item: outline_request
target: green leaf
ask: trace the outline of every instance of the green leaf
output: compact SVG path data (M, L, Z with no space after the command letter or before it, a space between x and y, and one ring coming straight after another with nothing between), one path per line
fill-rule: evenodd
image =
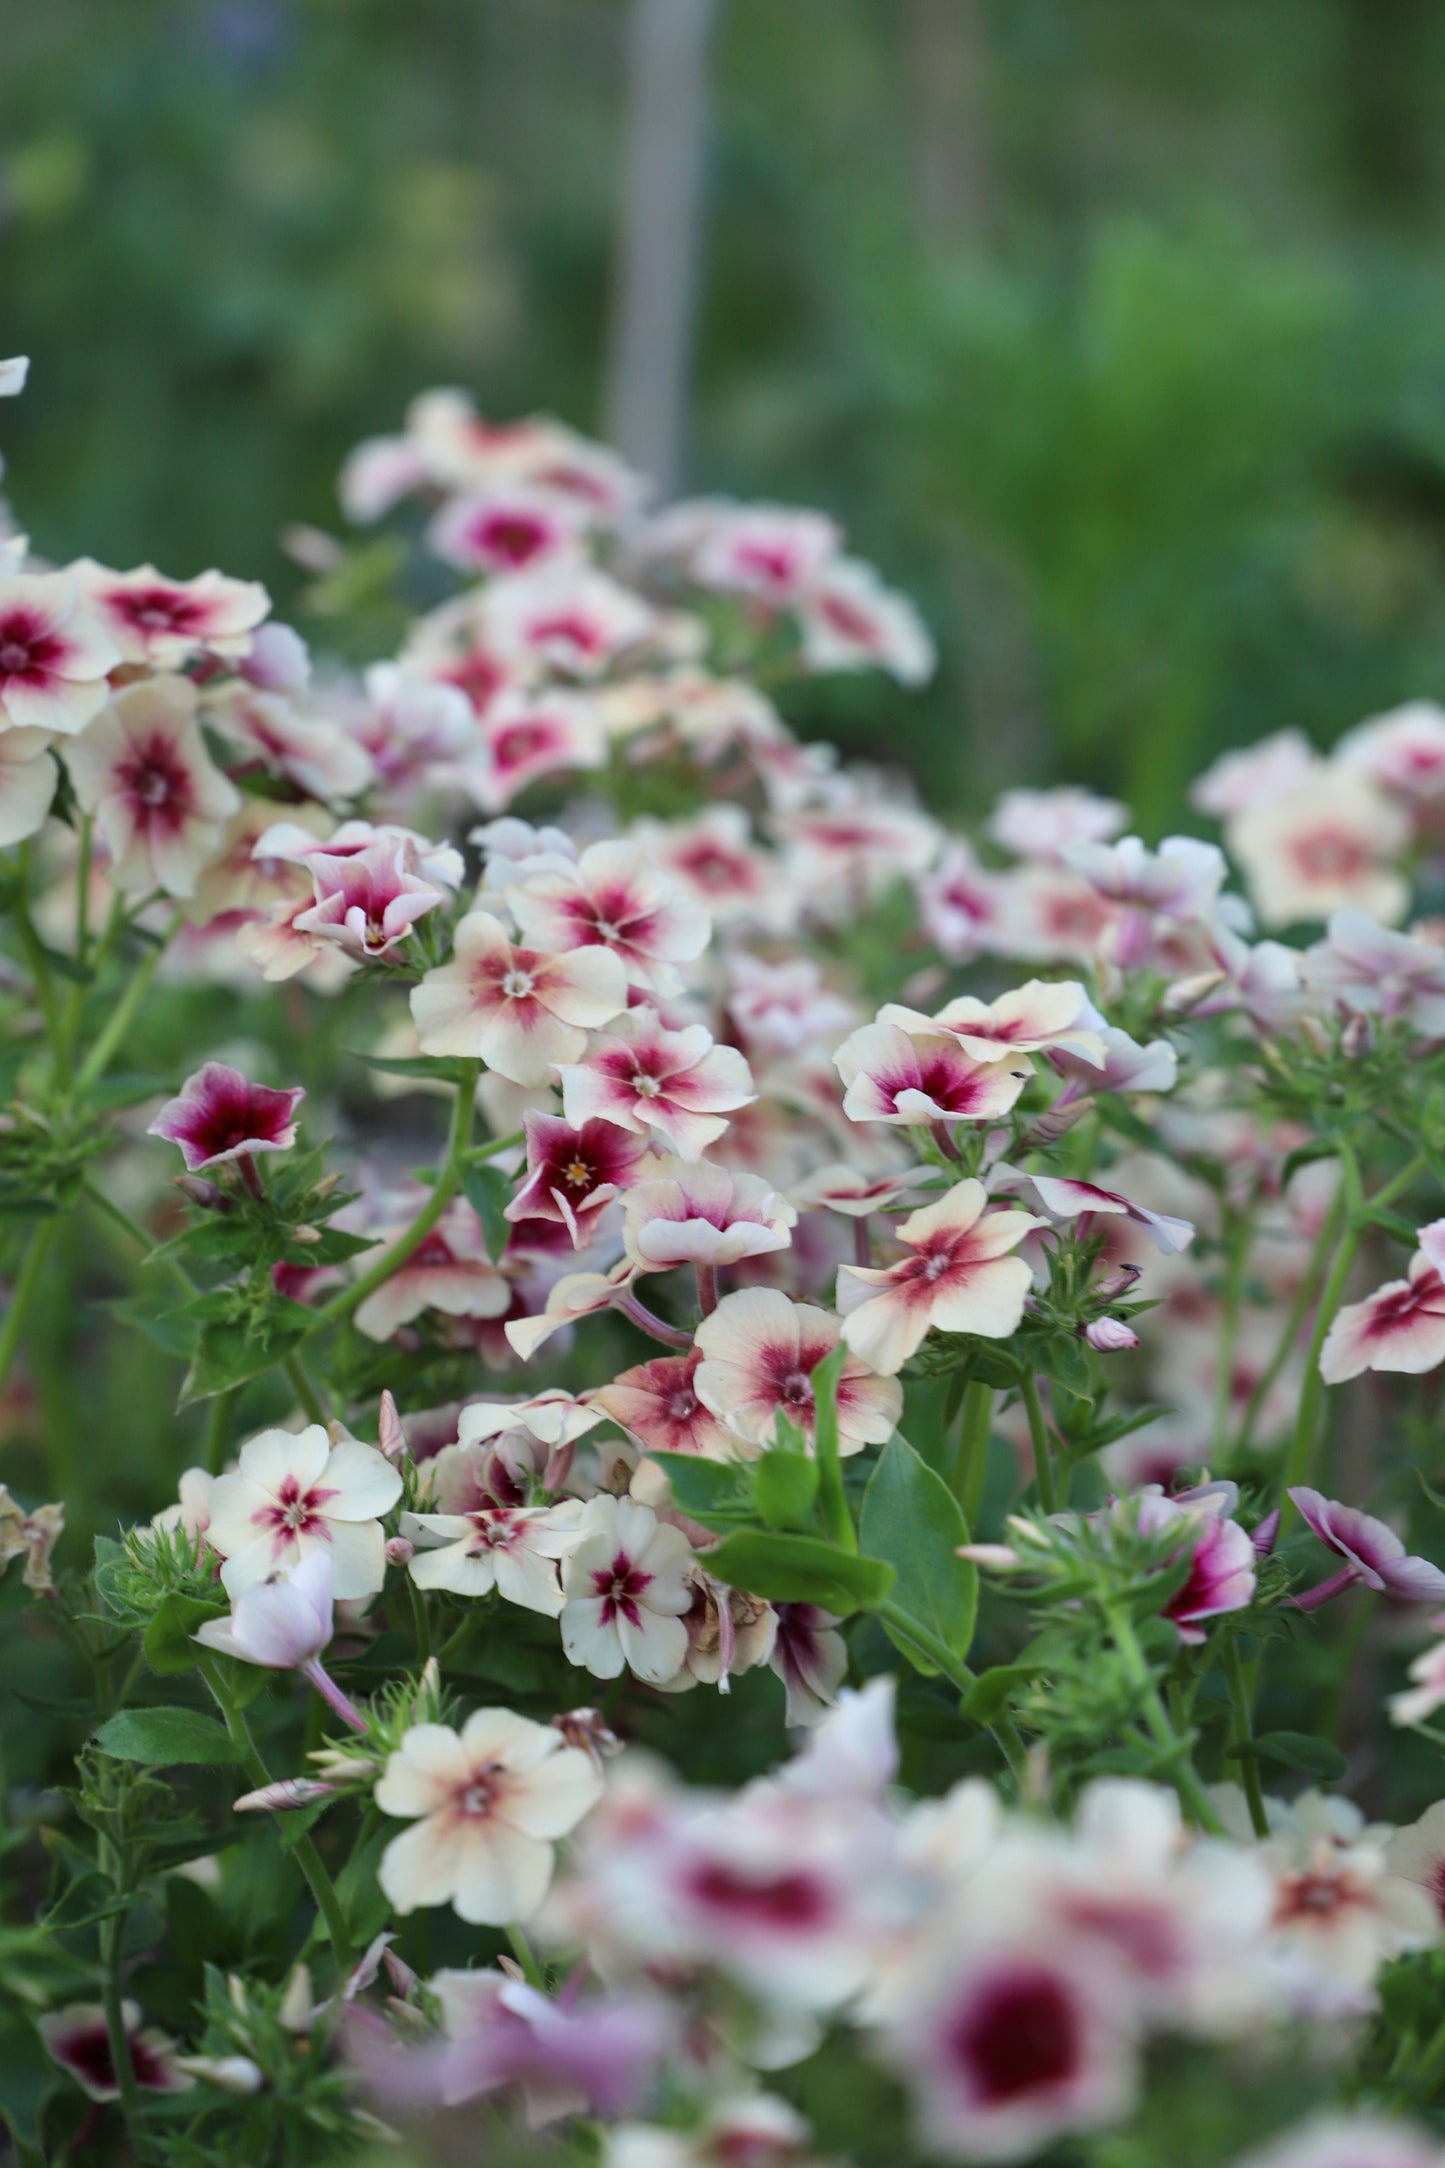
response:
M741 1462L720 1462L661 1450L648 1456L666 1473L674 1502L683 1513L708 1528L722 1531L753 1523L753 1507L750 1472Z
M961 1704L962 1715L982 1727L990 1726L1002 1714L1017 1689L1027 1686L1038 1676L1037 1667L1031 1664L998 1665L981 1674Z
M244 1749L216 1719L195 1710L165 1705L152 1708L120 1711L100 1727L95 1740L102 1751L116 1758L154 1767L164 1767L182 1763L209 1766L231 1765L244 1759Z
M753 1469L753 1490L758 1510L771 1529L805 1531L810 1527L819 1487L819 1473L816 1462L804 1453L786 1449L775 1449L765 1452Z
M181 1407L224 1391L278 1366L314 1326L314 1316L308 1310L293 1322L278 1312L269 1317L266 1335L238 1324L219 1322L205 1323L200 1333L193 1359L181 1389Z
M347 1049L352 1056L379 1072L419 1080L437 1080L459 1085L470 1074L471 1064L461 1057L443 1057L383 1058L353 1049Z
M173 1592L166 1596L147 1626L143 1640L144 1657L152 1672L160 1676L182 1673L196 1666L199 1651L193 1637L197 1629L205 1620L226 1615L228 1606Z
M462 1183L464 1193L481 1221L488 1254L494 1264L500 1259L512 1230L504 1216L504 1208L511 1196L512 1182L496 1167L486 1162L474 1162L464 1169Z
M1274 1731L1258 1735L1254 1740L1227 1748L1227 1757L1234 1760L1259 1759L1304 1771L1322 1781L1336 1781L1345 1773L1347 1765L1344 1755L1330 1742L1316 1736L1287 1731Z
M887 1598L895 1581L892 1564L853 1553L815 1537L747 1529L730 1535L704 1556L707 1570L723 1582L772 1601L800 1601L812 1603L843 1617L859 1609L872 1609Z
M190 1357L195 1344L195 1329L177 1315L173 1293L168 1289L164 1297L137 1295L112 1300L101 1305L124 1324L140 1331L166 1354L186 1359Z
M961 1509L944 1482L897 1432L881 1453L864 1497L860 1527L862 1545L868 1556L888 1561L897 1572L891 1600L963 1661L968 1657L977 1607L977 1572L971 1563L956 1556L958 1546L970 1540ZM917 1668L933 1671L911 1644L904 1651ZM890 1628L891 1637L901 1646L901 1637Z
M18 2143L29 2146L40 2157L41 2124L46 2106L59 2084L59 2072L31 2022L16 2009L0 2013L0 2067L6 2080L0 2098L0 2117Z
M109 1876L96 1869L79 1875L71 1881L56 1901L41 1915L41 1923L48 1932L61 1932L80 1928L129 1910L135 1901L133 1895L119 1892Z

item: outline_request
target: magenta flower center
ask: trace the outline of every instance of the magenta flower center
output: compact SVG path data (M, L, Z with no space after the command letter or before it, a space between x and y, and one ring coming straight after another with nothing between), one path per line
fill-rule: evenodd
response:
M984 2103L1001 2105L1066 2082L1078 2069L1081 2047L1081 2028L1074 2002L1059 1982L1045 1972L1002 1980L964 2011L952 2030L948 2045L960 2068Z
M654 1577L638 1569L625 1551L618 1551L608 1567L593 1570L592 1577L594 1588L601 1601L601 1621L604 1625L613 1623L619 1615L634 1627L640 1625L639 1599Z
M273 1495L274 1503L258 1510L252 1517L258 1525L271 1531L277 1545L304 1535L329 1541L329 1532L321 1508L337 1494L334 1490L315 1487L303 1490L297 1477L287 1474Z
M43 679L61 659L64 651L63 643L50 632L45 620L26 610L11 611L0 619L0 670L6 677L19 676L32 680Z

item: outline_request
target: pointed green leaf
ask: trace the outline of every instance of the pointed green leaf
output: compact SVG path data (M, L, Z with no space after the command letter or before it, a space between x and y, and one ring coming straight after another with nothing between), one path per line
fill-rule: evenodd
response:
M971 1563L955 1555L969 1537L962 1511L946 1485L897 1432L881 1454L864 1497L860 1529L863 1548L870 1557L888 1560L897 1573L891 1601L962 1660L966 1660L972 1637L977 1605L977 1572ZM933 1669L910 1642L904 1651L918 1669ZM901 1647L901 1634L889 1631Z

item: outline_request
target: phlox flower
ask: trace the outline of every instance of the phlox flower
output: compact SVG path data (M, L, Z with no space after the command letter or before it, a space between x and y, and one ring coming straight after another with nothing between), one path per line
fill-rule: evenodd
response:
M235 1602L230 1617L204 1621L192 1637L208 1648L265 1668L305 1671L316 1663L331 1641L333 1630L333 1579L330 1553L324 1548L313 1548L288 1569L279 1569L248 1586Z
M450 1902L460 1917L471 1924L501 1926L527 1920L542 1902L552 1875L554 1843L570 1832L598 1800L603 1784L588 1755L564 1743L557 1730L500 1709L481 1709L473 1713L459 1733L439 1724L417 1724L404 1733L376 1786L375 1805L386 1815L414 1820L414 1827L389 1842L376 1873L383 1892L399 1914Z
M1406 1019L1426 1038L1445 1038L1445 950L1437 941L1383 927L1364 912L1352 908L1331 914L1324 941L1305 950L1298 960L1299 978L1311 995L1356 1013Z
M668 1451L721 1460L736 1454L736 1440L697 1396L696 1373L703 1356L696 1347L686 1355L656 1357L632 1367L596 1389L592 1402L649 1452ZM643 1503L658 1504L666 1485L659 1482L656 1497L644 1496Z
M1160 1253L1172 1256L1190 1247L1195 1233L1193 1223L1178 1217L1154 1212L1118 1193L1089 1182L1067 1178L1038 1175L1027 1178L1050 1218L1067 1220L1096 1215L1123 1216L1146 1229Z
M515 946L502 923L488 912L472 911L457 923L451 961L426 974L411 996L411 1009L423 1053L478 1058L515 1084L544 1084L555 1066L578 1060L587 1045L586 1034L614 1019L627 1003L626 973L620 960L606 949L557 944L569 953L556 953L549 945ZM568 1119L579 1129L586 1117L576 1118L569 1109Z
M0 573L0 731L35 729L67 736L80 731L96 717L109 698L108 673L122 661L120 650L72 578L65 574Z
M1106 1026L1098 1035L1103 1056L1099 1062L1064 1048L1052 1048L1048 1057L1052 1066L1074 1086L1075 1090L1120 1092L1162 1093L1174 1090L1178 1077L1178 1056L1172 1044L1162 1037L1141 1045L1120 1029Z
M770 929L784 928L795 918L797 900L775 857L753 843L748 816L739 806L714 804L686 821L640 820L634 826L633 837L638 846L708 912L713 923L733 925L743 923Z
M390 806L426 788L459 779L465 762L475 754L478 742L477 720L469 701L458 687L430 680L393 663L376 663L364 672L364 699L347 717L354 740L365 752L383 796Z
M1050 789L1013 788L1002 792L986 824L986 833L996 844L1020 858L1059 860L1068 846L1110 842L1126 824L1127 807L1078 786L1062 786Z
M401 1328L431 1309L449 1317L489 1319L505 1316L513 1296L508 1278L490 1258L480 1220L470 1202L456 1198L405 1262L357 1306L354 1321L358 1330L375 1341L387 1341ZM405 1220L378 1229L375 1249L360 1254L358 1262L362 1273L379 1260L405 1230Z
M596 703L577 693L502 691L482 716L478 742L463 771L463 779L474 800L485 811L500 812L532 782L548 774L603 766L607 754Z
M126 661L163 671L176 669L202 651L232 660L247 655L257 628L269 612L270 599L263 585L227 577L214 569L187 580L174 580L146 565L126 573L112 571L90 559L80 559L67 569Z
M1299 2014L1327 2018L1373 2008L1376 1976L1384 1963L1407 1952L1425 1948L1440 1939L1441 1923L1435 1900L1416 1884L1392 1872L1384 1841L1364 1828L1357 1810L1341 1825L1321 1829L1306 1800L1295 1803L1294 1813L1254 1847L1254 1855L1270 1874L1275 1891L1269 1926L1269 1954L1276 1971L1279 1999Z
M482 1597L495 1588L502 1600L553 1618L560 1615L564 1601L556 1564L579 1541L578 1516L581 1510L574 1500L557 1506L480 1508L468 1514L404 1512L401 1532L417 1546L408 1567L413 1582L424 1590L442 1589L467 1597Z
M1084 843L1065 846L1060 856L1104 898L1133 910L1182 922L1207 921L1212 916L1228 871L1224 856L1215 846L1187 837L1166 837L1155 851L1150 851L1138 836L1127 836L1114 843Z
M708 911L638 847L621 839L591 844L578 858L540 865L507 891L507 901L525 941L547 951L564 952L593 947L608 949L623 962L630 984L670 999L683 989L677 966L701 957L712 935Z
M0 731L0 848L7 848L38 833L46 822L61 772L49 746L48 734L41 730L12 728Z
M1008 883L1003 907L988 930L987 951L1019 961L1092 965L1114 943L1123 915L1119 906L1065 862L1035 861L1004 877Z
M1408 1674L1414 1685L1390 1698L1388 1705L1391 1722L1398 1726L1409 1726L1423 1722L1445 1703L1445 1641L1437 1641L1412 1660Z
M785 1415L811 1439L817 1421L812 1373L847 1334L835 1315L813 1305L796 1303L778 1288L748 1288L725 1297L697 1328L696 1343L704 1358L696 1374L697 1395L727 1429L756 1451L773 1441L779 1417ZM846 1360L836 1388L839 1449L845 1455L888 1441L902 1414L902 1392L895 1379L878 1375L855 1353Z
M1406 1279L1385 1283L1362 1301L1340 1307L1319 1354L1320 1375L1330 1384L1341 1383L1368 1370L1413 1374L1428 1372L1445 1360L1445 1222L1442 1218L1420 1229Z
M742 950L728 957L725 1008L743 1045L758 1056L791 1056L818 1044L830 1044L856 1020L855 1004L828 986L817 963L809 957L791 957L779 962L767 961Z
M922 874L936 857L939 839L938 827L926 814L905 803L892 803L880 792L865 797L861 785L835 795L837 801L798 811L782 823L785 867L812 914L827 916L857 905L904 878Z
M845 1086L844 1111L851 1121L913 1126L935 1122L991 1121L1011 1111L1033 1072L1025 1058L974 1060L950 1033L908 1029L886 1016L851 1033L836 1050L832 1060Z
M100 2004L72 2004L40 2016L35 2023L48 2053L95 2102L119 2100L120 2094L105 2010ZM145 2027L140 2006L128 1998L121 2005L122 2018L135 2084L142 2092L168 2094L189 2090L195 2080L181 2068L174 2042L158 2029Z
M845 1265L838 1274L837 1303L843 1315L842 1337L849 1346L878 1372L895 1376L931 1328L1005 1339L1017 1329L1031 1284L1030 1269L1023 1259L1009 1254L1040 1221L1036 1216L1017 1211L987 1212L984 1185L971 1179L959 1182L938 1201L911 1214L896 1231L911 1253L898 1263L882 1269Z
M792 602L801 639L801 657L808 670L818 673L878 666L905 687L926 685L937 667L937 651L919 612L909 599L886 586L872 566L852 558L833 558Z
M240 794L209 758L196 718L196 692L189 680L168 675L133 684L116 695L109 707L64 747L64 757L80 806L92 816L110 858L109 875L117 887L130 892L158 886L173 897L193 895L201 872L221 846L223 824L241 808Z
M565 1117L576 1129L597 1118L653 1138L676 1157L694 1161L727 1131L727 1116L754 1099L753 1079L745 1058L734 1048L716 1044L704 1025L693 1025L677 1031L665 1029L655 1010L635 1007L618 1020L611 1031L599 1036L584 1059L559 1068Z
M1259 805L1285 797L1320 765L1308 740L1295 728L1273 734L1247 748L1222 754L1190 787L1190 802L1202 811L1226 820Z
M785 1721L790 1726L811 1726L821 1722L835 1702L847 1673L847 1649L836 1618L816 1605L796 1602L775 1604L776 1631L769 1666L783 1682L786 1694Z
M1400 1537L1383 1522L1352 1507L1327 1499L1311 1487L1295 1486L1287 1493L1316 1537L1346 1562L1341 1571L1297 1603L1304 1608L1312 1608L1326 1596L1357 1581L1400 1602L1445 1602L1445 1572L1423 1558L1408 1554Z
M534 682L540 669L500 655L480 615L482 597L471 592L455 598L417 620L400 653L397 665L410 676L442 686L464 698L474 720L483 718L504 695Z
M1230 819L1225 830L1230 852L1243 868L1261 921L1270 928L1326 918L1339 909L1355 908L1386 924L1402 917L1408 898L1408 882L1391 864L1408 842L1409 823L1403 811L1359 774L1323 766L1296 782L1285 796L1252 802Z
M893 1210L916 1189L929 1170L921 1165L887 1168L873 1174L839 1161L819 1167L789 1190L791 1200L801 1212L829 1210L856 1220L866 1219L875 1212Z
M0 1482L0 1578L15 1558L23 1558L22 1580L25 1587L35 1593L48 1593L53 1586L50 1569L51 1556L64 1528L64 1506L60 1503L44 1504L27 1511L11 1495L7 1486Z
M563 1647L569 1661L602 1678L615 1678L626 1668L653 1685L671 1678L682 1667L689 1646L684 1618L692 1603L692 1552L683 1534L640 1503L600 1493L585 1504L578 1525L581 1537L562 1563L564 1603L560 1618Z
M487 590L477 612L491 644L503 660L526 668L542 666L567 678L586 680L601 675L621 654L650 640L659 626L655 613L642 598L604 573L584 564L558 560L494 583Z
M638 541L644 557L679 564L689 579L705 588L747 595L775 609L788 608L838 552L843 532L825 513L764 503L744 504L713 498L681 501L650 520Z
M1016 1055L1063 1050L1098 1067L1104 1059L1099 1017L1081 985L1072 981L1045 982L1036 979L986 1002L972 996L958 996L932 1017L896 1004L886 1004L879 1019L915 1034L948 1034L974 1062L995 1063Z
M326 847L308 853L306 864L314 885L314 903L295 917L295 929L325 944L335 943L352 961L366 963L390 952L409 936L417 920L446 901L446 889L425 871L415 841L405 832L382 830L360 849L341 853Z
M309 870L316 856L336 858L361 854L379 841L403 840L411 846L415 863L426 880L448 891L458 888L464 878L465 864L461 853L448 843L437 844L415 831L394 823L375 824L365 819L351 818L320 836L294 818L272 823L258 838L253 850L257 861L288 860Z
M1362 2111L1314 2116L1235 2162L1232 2168L1445 2168L1445 2151L1428 2131L1407 2122Z
M1172 1498L1151 1485L1133 1506L1132 1500L1121 1501L1116 1513L1136 1513L1140 1534L1157 1537L1178 1530L1190 1555L1188 1577L1165 1605L1163 1615L1172 1620L1185 1644L1203 1644L1207 1625L1215 1617L1246 1607L1254 1596L1258 1560L1249 1533L1230 1517L1231 1496L1222 1490L1206 1489Z
M495 484L448 498L434 518L426 534L429 547L445 561L461 569L496 575L514 575L576 551L580 526L579 506L522 482Z
M596 1409L561 1388L550 1388L520 1400L478 1400L465 1405L458 1418L457 1433L460 1443L472 1444L522 1430L552 1452L571 1444L597 1426L601 1418Z
M642 1270L656 1270L687 1263L718 1268L789 1247L797 1210L757 1175L722 1168L704 1160L693 1163L665 1159L656 1163L654 1173L628 1190L624 1211L624 1240L627 1253Z
M504 1326L505 1338L522 1362L530 1361L540 1347L557 1332L626 1298L637 1269L626 1257L604 1273L591 1271L569 1274L556 1281L547 1294L543 1311L531 1316L508 1319Z
M177 1097L166 1102L146 1131L178 1145L188 1172L257 1154L288 1150L296 1139L295 1112L306 1093L303 1087L276 1089L252 1084L240 1071L218 1062L209 1062L187 1079Z
M1386 1863L1391 1874L1415 1885L1427 1894L1445 1924L1445 1801L1439 1801L1426 1810L1414 1824L1394 1830L1386 1845ZM1391 1704L1395 1722L1419 1720L1399 1718Z
M667 1693L688 1692L700 1684L714 1686L724 1695L731 1692L731 1679L769 1661L776 1636L776 1618L772 1606L764 1600L716 1581L699 1563L692 1574L692 1601L684 1619L687 1632L687 1649L681 1668L666 1681L658 1682Z
M797 2109L777 2096L759 2093L711 2102L701 2128L692 2132L637 2123L621 2123L606 2133L602 2158L605 2168L717 2168L720 2163L745 2163L747 2168L810 2168L810 2125Z
M211 1489L206 1540L224 1559L220 1581L233 1601L276 1572L289 1570L318 1548L329 1553L335 1597L344 1601L375 1594L384 1580L384 1539L381 1520L402 1494L399 1472L375 1449L343 1435L334 1443L323 1426L314 1423L298 1434L276 1429L263 1431L242 1446L236 1470L218 1477Z
M289 695L263 690L237 681L206 695L204 719L232 744L313 799L329 803L359 797L374 780L373 763L364 745L329 716L297 707Z
M1330 757L1334 765L1365 776L1374 784L1410 803L1431 804L1445 794L1445 711L1437 702L1411 701L1353 727L1337 742Z
M967 841L951 837L945 844L936 866L918 876L916 885L920 918L924 931L946 960L958 964L993 946L999 927L1008 913L1011 884L1008 878L981 866Z
M503 1214L510 1222L536 1217L558 1220L567 1227L575 1249L584 1248L597 1232L602 1213L637 1180L637 1167L647 1150L646 1140L604 1120L591 1120L577 1127L555 1115L531 1111L524 1115L528 1173Z

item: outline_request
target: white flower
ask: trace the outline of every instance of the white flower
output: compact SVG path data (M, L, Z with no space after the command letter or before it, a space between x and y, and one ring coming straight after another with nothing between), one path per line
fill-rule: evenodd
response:
M333 1588L330 1556L323 1548L309 1550L289 1572L280 1571L250 1586L237 1600L230 1618L204 1621L193 1637L205 1646L248 1663L276 1669L299 1669L315 1661L329 1645L333 1629Z
M377 1450L345 1435L334 1446L325 1428L313 1424L297 1434L274 1428L259 1434L242 1447L236 1472L220 1476L211 1492L208 1540L226 1561L220 1580L233 1601L280 1569L289 1569L318 1547L330 1553L335 1596L342 1601L369 1596L381 1588L385 1572L384 1537L380 1518L395 1504L403 1489L400 1475Z
M436 1723L411 1726L390 1758L374 1793L377 1807L387 1815L415 1820L416 1826L390 1841L377 1872L382 1890L400 1914L448 1902L469 1923L500 1926L528 1920L541 1902L551 1879L554 1843L570 1832L600 1797L603 1783L587 1753L566 1745L558 1731L502 1709L474 1711L460 1733Z
M690 1547L681 1532L638 1503L601 1494L589 1501L580 1519L580 1540L563 1565L564 1608L561 1614L562 1643L569 1660L604 1678L617 1677L626 1665L640 1678L655 1684L672 1677L682 1666L689 1647L683 1617L692 1602Z
M527 1508L495 1507L465 1513L407 1513L402 1516L402 1533L418 1546L409 1567L413 1581L421 1589L441 1589L469 1597L480 1597L495 1588L505 1601L555 1618L562 1612L564 1600L555 1564L581 1541L578 1525L580 1506L569 1500L560 1506Z

